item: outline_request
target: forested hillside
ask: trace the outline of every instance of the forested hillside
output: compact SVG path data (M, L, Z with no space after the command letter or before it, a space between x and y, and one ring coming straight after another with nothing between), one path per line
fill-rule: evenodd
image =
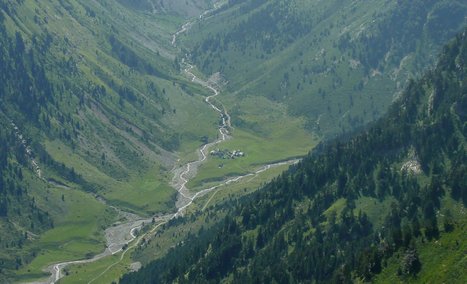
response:
M17 269L22 265L24 260L29 260L34 256L29 252L19 252L27 242L34 238L39 234L53 227L53 222L48 213L44 208L39 208L34 197L30 196L29 189L27 169L31 166L26 155L26 150L22 144L17 142L17 138L14 131L7 131L12 125L6 124L4 120L0 120L0 231L0 282L4 281L2 275L6 270Z
M467 264L465 257L467 216L465 207L467 203L467 140L467 31L465 30L444 48L436 67L427 71L421 79L410 81L407 87L385 116L361 132L320 145L298 164L256 192L229 203L231 208L222 221L197 235L193 235L170 250L166 256L122 278L120 283L251 283L282 283L327 282L350 283L359 281L390 282L465 283Z
M178 135L163 120L164 110L172 109L159 82L176 74L172 68L170 59L161 57L150 59L144 49L133 47L114 30L117 26L97 25L92 21L106 21L105 13L109 13L104 6L91 6L75 2L40 2L26 1L16 2L4 1L2 5L2 82L1 110L3 119L11 120L23 131L38 159L39 164L45 167L53 160L57 160L69 169L74 168L77 175L84 175L91 185L86 190L97 191L112 180L128 180L137 172L154 165L141 154L157 156L163 151L176 149L179 145ZM100 179L90 177L91 164L95 174L99 173ZM74 159L64 159L69 150L75 155ZM100 7L103 15L95 16ZM91 27L96 30L94 36L90 31ZM66 176L60 177L75 183ZM33 19L27 16L34 12Z
M175 152L210 132L183 128L189 115L205 104L192 93L204 93L185 81L173 61L174 55L170 45L171 35L184 18L168 16L150 17L127 8L115 1L64 1L58 0L36 1L15 1L1 0L0 5L0 146L0 283L10 279L14 273L37 260L38 265L19 273L41 276L41 270L47 265L60 259L89 257L101 251L105 244L102 231L115 221L116 215L105 203L143 215L174 210L175 192L168 184L171 178L168 174L176 159ZM204 127L211 117L206 114L207 120L199 123L200 129ZM66 243L68 248L60 247Z
M378 1L284 1L246 0L242 1L231 1L214 16L193 27L184 40L192 60L208 75L220 71L228 82L227 89L237 95L236 99L240 102L246 98L260 95L279 103L287 105L290 114L306 117L307 128L323 135L334 135L362 125L381 116L396 96L406 84L406 80L433 62L440 47L466 24L467 6L463 1ZM237 125L242 126L242 119L246 114L240 109L233 109Z

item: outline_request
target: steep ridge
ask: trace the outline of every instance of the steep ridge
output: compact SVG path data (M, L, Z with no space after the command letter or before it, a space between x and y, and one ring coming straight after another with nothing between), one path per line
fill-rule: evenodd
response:
M180 243L164 257L121 279L120 283L218 282L237 283L242 282L291 283L308 281L350 283L357 281L388 282L464 282L467 217L465 207L467 203L466 134L467 31L465 30L444 48L436 67L428 72L419 80L410 82L401 96L391 107L388 114L359 134L322 144L305 159L271 183L249 196L231 202L225 218L216 225Z

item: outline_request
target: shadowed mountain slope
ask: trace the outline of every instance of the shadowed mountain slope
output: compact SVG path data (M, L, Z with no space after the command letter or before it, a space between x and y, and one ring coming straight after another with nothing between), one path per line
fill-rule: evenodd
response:
M465 30L445 47L436 66L417 81L410 81L406 89L385 116L360 133L332 141L317 147L308 157L273 181L251 195L226 203L227 217L199 234L189 237L168 252L166 256L149 264L138 272L125 275L119 283L237 283L241 282L276 283L331 282L335 283L372 282L443 282L462 283L466 280L463 274L467 264L465 259L467 218L465 208L467 201L466 137L467 81L467 34Z

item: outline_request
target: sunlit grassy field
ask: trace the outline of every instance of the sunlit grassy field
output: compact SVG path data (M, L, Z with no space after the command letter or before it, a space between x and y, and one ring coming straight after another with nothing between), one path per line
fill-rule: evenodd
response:
M42 270L49 265L59 262L70 260L83 259L102 252L105 248L105 241L103 235L103 229L114 221L115 212L98 201L90 195L75 189L68 189L48 187L45 192L38 192L34 193L37 197L38 202L47 202L57 205L49 211L55 221L54 228L46 232L35 241L27 245L27 250L37 252L37 256L31 263L26 265L17 272L18 280L24 281L34 279L41 276L46 276ZM47 201L43 200L47 197Z
M246 156L233 159L223 159L219 157L210 156L206 162L200 166L197 176L188 183L189 188L197 189L206 186L209 182L221 180L228 176L242 175L253 171L262 165L305 155L319 142L319 137L304 129L303 119L288 116L284 106L274 103L263 97L250 98L238 101L228 95L219 98L230 112L234 129L231 132L231 139L213 146L211 150L219 149L232 151L237 150L244 152Z

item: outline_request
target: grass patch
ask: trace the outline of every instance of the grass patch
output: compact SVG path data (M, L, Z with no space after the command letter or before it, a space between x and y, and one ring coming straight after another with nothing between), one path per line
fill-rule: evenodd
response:
M375 277L374 283L467 283L467 277L465 273L467 270L467 244L466 240L467 232L467 214L465 207L449 198L444 198L442 208L451 208L456 225L454 231L447 233L440 228L441 233L439 239L430 241L417 240L417 249L421 263L422 263L421 270L415 277L405 277L397 275L397 271L400 265L403 252L400 252L388 260L387 266L383 269L382 273ZM441 226L443 216L439 215L438 222Z
M25 266L16 273L17 279L22 281L31 280L38 277L39 275L46 276L42 270L49 265L59 262L86 258L101 252L105 249L105 241L101 230L113 220L114 211L108 208L103 204L99 202L92 196L83 192L70 189L66 190L52 187L47 190L47 199L53 204L58 204L56 209L50 211L55 222L55 227L41 235L39 239L32 243L28 244L25 250L36 252L37 255L32 262Z
M138 212L142 211L147 212L151 215L157 212L164 212L172 209L175 196L175 191L169 186L165 180L160 178L163 173L160 168L156 168L143 175L134 178L128 183L114 190L109 190L104 193L103 196L115 205L126 207L134 210Z
M327 210L323 212L323 215L329 220L331 215L334 214L336 215L334 216L340 216L341 214L341 213L346 206L347 205L347 201L345 198L341 198L337 200L327 209Z
M288 165L277 166L266 171L253 176L242 179L240 181L223 186L216 190L196 200L193 207L191 207L190 211L205 210L222 202L234 198L249 194L255 191L263 185L271 181L271 180L279 175L289 167Z
M228 176L241 175L252 171L260 165L302 156L308 153L318 141L317 137L304 129L303 120L288 116L284 106L272 102L263 97L249 98L239 101L225 95L225 102L227 109L231 109L232 121L234 128L232 132L233 139L228 140L213 147L214 148L244 151L245 157L233 159L223 159L216 157L209 157L207 161L200 166L197 176L188 183L189 188L197 189L212 181L221 180ZM261 110L256 107L262 105ZM220 99L224 102L224 96Z
M120 260L121 254L113 255L92 263L75 265L70 266L65 269L66 276L60 280L60 283L87 283L93 280L95 280L91 283L111 283L118 280L122 275L128 272L130 267L131 262L128 252L121 262ZM100 274L113 264L116 264L113 266L101 276Z
M391 204L397 200L391 197L387 197L382 201L372 197L363 196L359 198L355 201L356 210L354 211L357 212L360 210L367 215L371 223L377 228L382 226L384 222L384 216L386 216L386 212L389 212Z

